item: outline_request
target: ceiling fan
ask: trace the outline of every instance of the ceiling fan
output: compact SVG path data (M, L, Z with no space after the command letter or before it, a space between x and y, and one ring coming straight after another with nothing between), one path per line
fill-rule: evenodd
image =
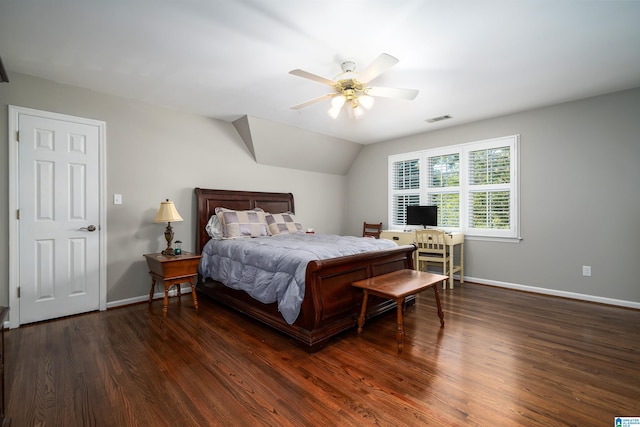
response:
M356 67L354 62L346 61L341 64L342 72L332 80L299 69L291 70L290 74L309 79L332 87L333 92L312 99L292 107L290 109L298 110L320 101L331 99L331 107L328 112L333 119L337 118L341 111L343 106L346 105L351 108L346 108L349 115L356 118L360 117L364 112L363 108L370 109L373 105L375 97L412 100L418 95L418 90L368 86L369 82L399 62L397 58L384 53L379 56L361 73L355 71Z

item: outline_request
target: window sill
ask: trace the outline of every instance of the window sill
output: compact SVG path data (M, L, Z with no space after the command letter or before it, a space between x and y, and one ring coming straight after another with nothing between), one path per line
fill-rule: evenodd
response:
M524 239L521 237L505 237L487 236L483 236L471 235L465 234L465 240L484 241L492 242L509 243L519 243Z

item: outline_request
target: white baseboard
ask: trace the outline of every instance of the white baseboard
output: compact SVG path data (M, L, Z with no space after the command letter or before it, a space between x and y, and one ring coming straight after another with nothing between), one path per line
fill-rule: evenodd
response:
M555 296L604 304L629 308L640 309L640 302L629 301L577 293L537 287L485 279L475 277L465 276L465 281L481 284L504 288L547 295ZM121 300L109 302L107 304L107 308L111 308L148 301L148 295ZM190 294L191 290L190 286L181 287L181 294ZM153 298L154 299L164 298L164 292L155 292ZM177 296L176 290L172 288L169 293L170 296ZM459 280L459 275L453 276Z
M493 286L541 294L555 296L604 304L624 307L636 309L640 309L640 302L629 301L590 295L577 293L537 287L497 281L473 277L465 276L465 281Z
M148 301L148 295L143 295L145 296L140 296L126 299L109 302L107 304L107 309L112 308ZM191 286L186 286L181 288L181 293L189 295L191 294ZM164 291L159 292L155 292L153 296L153 300L164 298ZM172 297L177 295L177 291L174 287L170 289L169 294Z

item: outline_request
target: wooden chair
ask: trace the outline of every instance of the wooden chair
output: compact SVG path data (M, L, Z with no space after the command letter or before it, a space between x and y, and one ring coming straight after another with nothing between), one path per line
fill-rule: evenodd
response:
M449 256L447 245L445 243L445 234L444 230L426 229L415 231L415 243L417 248L414 254L414 266L416 270L423 271L427 271L428 265L439 265L442 269L442 274L448 276ZM443 289L446 288L446 282L443 282Z
M381 231L382 231L382 223L376 223L378 224L364 222L363 229L363 237L372 237L378 239L379 239Z

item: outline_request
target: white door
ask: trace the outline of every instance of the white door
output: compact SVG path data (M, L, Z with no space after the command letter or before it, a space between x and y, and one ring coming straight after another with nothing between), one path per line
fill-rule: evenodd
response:
M101 240L104 234L100 232L101 208L100 160L103 128L84 119L35 113L17 113L17 151L18 210L17 226L19 238L18 277L19 324L23 324L101 309Z

